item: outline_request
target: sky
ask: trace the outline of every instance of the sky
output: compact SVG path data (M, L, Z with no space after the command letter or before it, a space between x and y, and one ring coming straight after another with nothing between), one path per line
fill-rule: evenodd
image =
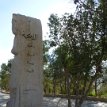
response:
M59 15L60 16L66 12L74 12L75 8L75 5L73 4L73 0L0 0L0 66L3 63L7 63L9 59L12 59L13 57L12 53L11 55L11 50L13 46L13 42L14 36L12 33L12 23L11 25L12 18L12 14L15 13L16 13L32 17L40 19L42 24L43 34L43 38L46 38L47 36L48 28L47 24L50 14L55 13Z

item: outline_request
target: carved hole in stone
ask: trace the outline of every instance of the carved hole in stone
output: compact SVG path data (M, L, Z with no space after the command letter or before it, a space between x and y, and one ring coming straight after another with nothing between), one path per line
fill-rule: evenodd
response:
M33 47L33 45L34 44L31 43L27 44L27 47Z
M27 56L35 56L35 54L33 53L29 53L28 51Z
M34 63L30 61L27 61L28 64L33 65L34 65Z
M35 71L32 69L28 69L27 72L32 73Z

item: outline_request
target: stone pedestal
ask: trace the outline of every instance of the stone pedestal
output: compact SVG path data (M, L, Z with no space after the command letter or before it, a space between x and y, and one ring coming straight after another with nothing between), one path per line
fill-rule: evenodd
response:
M13 14L12 25L12 30L14 35L15 35L13 48L12 51L13 55L14 53L14 58L11 63L11 69L10 88L10 99L8 103L7 102L7 107L41 107L42 105L42 97L43 99L42 91L43 93L42 86L42 67L43 69L42 62L42 29L40 20L39 20L35 18L27 17L23 15L17 14Z

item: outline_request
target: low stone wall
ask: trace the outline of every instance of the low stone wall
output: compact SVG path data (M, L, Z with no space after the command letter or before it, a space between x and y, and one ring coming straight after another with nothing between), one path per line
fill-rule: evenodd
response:
M86 99L83 100L94 101L98 101L107 103L107 98L96 98L98 97L87 96ZM54 97L67 98L67 95L44 95L44 97ZM70 97L71 99L75 99L78 98L74 95L71 95ZM80 96L77 97L80 98Z

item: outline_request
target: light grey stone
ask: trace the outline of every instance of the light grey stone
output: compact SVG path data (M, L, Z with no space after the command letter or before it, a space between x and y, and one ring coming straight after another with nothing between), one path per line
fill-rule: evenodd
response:
M8 103L7 102L7 107L41 107L42 105L43 94L42 77L42 68L43 70L42 63L42 30L41 23L39 19L33 18L18 14L13 14L12 25L12 30L14 35L15 35L13 48L12 49L12 53L14 54L14 58L11 63L11 69L10 88L10 99Z

